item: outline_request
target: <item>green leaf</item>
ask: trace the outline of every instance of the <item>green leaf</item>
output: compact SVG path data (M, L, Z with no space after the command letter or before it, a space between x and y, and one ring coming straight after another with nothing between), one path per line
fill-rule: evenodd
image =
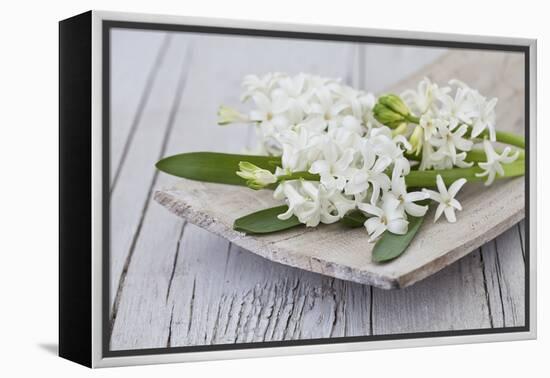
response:
M483 169L478 166L474 166L469 168L456 168L441 170L431 170L423 171L415 170L410 172L405 178L407 187L418 187L427 188L436 186L436 179L437 175L441 175L444 182L448 185L461 178L465 178L469 182L476 182L485 181L487 177L480 177L475 174L483 173ZM497 179L514 177L524 175L525 169L525 160L517 160L511 163L503 165L504 172L504 176L497 176Z
M363 226L367 218L361 211L357 210L352 210L354 211L349 212L341 219L341 223L346 226L351 228L355 228Z
M249 162L261 168L274 172L276 167L281 165L280 157L269 156L243 155L208 152L194 152L176 155L162 159L155 165L159 170L175 176L202 181L246 186L246 180L236 175L240 161ZM405 179L408 187L436 187L436 177L439 173L448 186L460 178L466 178L468 182L485 181L485 177L479 177L475 175L484 171L477 166L469 168L456 168L444 170L437 170L423 171L413 170ZM525 162L522 158L514 162L503 166L505 175L499 178L514 177L524 175L525 169ZM293 174L279 178L288 180L301 178L312 181L318 181L320 176L304 172L294 172ZM274 189L277 185L271 185L266 188ZM481 154L477 154L476 159L481 159Z
M280 157L230 154L209 152L194 152L190 153L185 153L167 157L156 163L157 169L174 176L201 181L246 186L246 180L236 175L236 173L239 169L239 162L246 161L273 173L276 167L281 165Z
M388 231L385 232L376 244L373 250L372 259L375 262L386 262L400 256L407 248L423 222L424 217L414 217L410 216L408 220L409 220L408 230L406 234L402 235L393 234Z
M249 214L234 221L233 229L250 234L260 234L276 232L302 225L296 216L293 216L286 220L281 220L276 216L287 211L288 207L285 205L270 208Z

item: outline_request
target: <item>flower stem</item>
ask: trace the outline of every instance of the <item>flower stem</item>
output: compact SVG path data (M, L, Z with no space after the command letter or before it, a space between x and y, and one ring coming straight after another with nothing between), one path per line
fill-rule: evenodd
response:
M499 142L519 147L525 150L525 140L523 136L519 135L509 132L500 131L496 131L496 140ZM420 118L408 113L405 117L409 122L415 124L419 124ZM489 135L488 130L484 130L478 137L488 137ZM468 125L468 130L467 135L471 135L472 127Z
M289 174L277 177L277 182L272 184L267 185L265 188L268 189L272 189L272 190L276 189L279 184L284 181L299 180L315 181L318 182L320 181L320 176L316 174L312 174L306 171L296 171L298 172L293 172Z
M487 160L486 154L483 150L479 149L473 149L467 153L467 157L466 155L465 161L470 162L486 162ZM417 161L421 161L422 157L414 153L405 152L405 157L410 160ZM525 151L522 149L518 149L519 153L518 160L525 160ZM502 149L495 148L495 151L500 154L502 153Z
M496 130L496 141L506 144L511 145L525 149L525 140L523 136L509 132L501 131ZM489 138L489 130L485 130L479 134L476 138ZM472 130L473 130L471 126L468 126L468 130L466 135L471 135Z
M293 172L287 175L279 176L278 178L278 182L286 181L295 180L301 179L309 181L320 181L320 176L317 174L313 174L306 171L299 171L297 172Z
M457 168L442 170L412 171L405 177L406 183L408 187L436 187L436 175L441 175L446 185L450 185L455 181L461 178L465 178L469 182L478 182L485 181L487 178L475 176L483 171L479 166L474 166L469 168ZM525 161L519 159L514 162L509 164L503 165L504 172L504 176L497 176L498 179L509 178L525 175ZM274 189L279 182L301 179L311 181L320 181L319 175L310 173L306 171L292 173L284 176L279 176L278 183L269 185L268 188Z
M441 175L446 185L450 185L455 181L461 178L465 178L468 182L485 181L487 178L475 176L480 173L484 171L483 170L477 166L469 168L457 168L445 170L415 171L411 171L405 178L408 187L436 187L436 175ZM518 160L510 164L502 165L505 173L504 176L497 176L497 178L510 178L524 175L525 169L525 160Z
M521 136L513 133L501 131L496 131L496 140L502 143L503 143L519 147L523 149L525 149L525 141L524 137Z
M419 124L420 120L420 118L413 115L409 113L409 114L404 117L411 123L415 124Z

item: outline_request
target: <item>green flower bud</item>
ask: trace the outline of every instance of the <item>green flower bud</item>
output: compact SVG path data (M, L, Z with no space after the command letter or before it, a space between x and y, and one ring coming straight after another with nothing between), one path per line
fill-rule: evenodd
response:
M373 109L373 114L377 121L391 128L396 128L402 124L406 122L406 118L402 115L395 112L381 103L377 103Z
M249 162L243 161L239 163L239 167L240 171L235 172L240 177L246 180L247 186L253 189L258 190L263 188L270 184L277 183L277 177L269 171L256 166Z
M225 125L233 123L245 123L250 121L248 117L235 109L224 105L221 105L218 110L218 121L217 121L219 125Z
M411 144L412 148L411 152L415 154L417 156L419 155L422 149L424 137L424 132L422 127L420 126L416 126L409 140L410 145Z
M418 123L418 118L411 114L409 109L399 96L393 94L389 94L380 97L376 105L374 106L373 111L375 118L381 123L391 128L396 128L400 126L404 123L410 123L408 122Z
M405 117L407 117L410 113L409 109L402 100L399 96L393 94L389 94L380 97L378 101L381 104L385 106L391 110Z

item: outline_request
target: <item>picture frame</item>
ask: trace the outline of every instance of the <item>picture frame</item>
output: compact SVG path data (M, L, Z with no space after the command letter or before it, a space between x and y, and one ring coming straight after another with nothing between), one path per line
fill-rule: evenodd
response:
M536 132L536 41L527 39L414 32L327 26L284 24L161 15L90 11L60 22L59 82L60 150L59 343L60 356L89 367L101 367L334 352L531 339L536 338ZM118 270L113 271L112 241L118 234L110 226L113 215L112 183L120 172L112 166L113 126L120 122L112 113L121 104L112 102L118 87L113 78L136 63L131 61L114 72L113 54L131 42L144 48L140 39L126 40L113 45L113 32L130 29L133 39L139 31L156 41L159 33L198 36L193 51L210 51L201 38L232 37L256 40L299 41L304 43L396 46L403 47L514 53L521 57L523 71L514 71L522 80L522 95L519 100L523 109L520 119L525 131L525 184L520 193L525 207L513 215L505 226L492 227L483 241L489 241L525 216L523 234L518 226L518 235L524 235L523 263L520 276L516 277L514 267L510 268L523 289L518 300L522 302L521 325L506 325L504 304L501 310L502 326L498 325L488 309L490 326L473 326L463 329L395 331L351 336L344 335L324 337L275 337L269 341L262 341L243 335L231 343L221 338L219 342L206 330L204 344L175 345L169 342L174 335L168 334L168 344L160 348L152 341L146 346L125 347L138 344L139 335L153 333L146 328L159 316L167 319L172 326L174 308L156 310L152 304L147 309L148 319L135 334L120 334L120 348L112 344L114 321L124 316L113 310L122 308L120 290L131 269L136 266L126 255L120 259ZM388 286L401 287L415 284L467 255L483 242L476 242L424 266L415 279L406 270ZM212 221L202 223L183 211L178 214L177 203L162 204L175 214L188 217L186 221L227 238L234 237ZM125 89L130 92L154 86L155 76L147 71L139 87L134 75L125 81L136 85ZM143 192L148 202L135 208L136 212L144 213L152 206L154 191L163 189L153 184ZM281 263L303 269L298 260L286 260L282 257L262 256L274 261L265 264ZM321 266L310 271L342 279L344 273ZM143 114L138 112L126 121L130 136ZM356 285L374 285L371 271L364 280L350 279ZM176 88L187 79L167 76L165 80ZM242 244L235 238L230 241L255 253L256 244ZM479 284L489 294L488 281L485 269ZM174 53L183 63L189 60L188 51ZM148 67L159 63L159 59L171 59L166 54L150 60ZM118 159L132 159L123 146ZM136 238L129 237L126 247L133 251ZM150 252L163 249L162 245L151 242ZM153 174L155 160L142 169ZM175 268L169 274L168 291L175 275ZM221 49L229 43L225 41L211 44ZM145 307L129 306L125 311L136 311ZM224 62L214 62L209 74ZM175 117L170 112L158 110L165 117ZM137 109L149 99L142 96ZM120 198L132 198L131 194L125 191ZM177 95L165 101L182 101ZM168 143L168 139L160 138L159 146ZM167 155L152 154L158 161ZM192 293L190 298L196 299L194 280ZM180 284L188 291L190 282ZM138 221L136 228L143 228L143 221ZM175 265L180 257L176 254L173 258ZM155 138L152 133L142 138ZM297 269L294 274L300 276L302 271ZM372 290L368 296L372 306ZM221 73L217 80L225 80ZM194 112L192 105L186 112ZM217 88L207 87L213 93ZM192 329L189 321L187 333Z

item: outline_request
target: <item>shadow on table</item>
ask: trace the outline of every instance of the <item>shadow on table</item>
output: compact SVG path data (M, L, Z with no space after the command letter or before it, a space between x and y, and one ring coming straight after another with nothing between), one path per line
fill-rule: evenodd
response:
M58 355L59 348L57 343L42 343L38 344L38 347L47 352L51 354Z

